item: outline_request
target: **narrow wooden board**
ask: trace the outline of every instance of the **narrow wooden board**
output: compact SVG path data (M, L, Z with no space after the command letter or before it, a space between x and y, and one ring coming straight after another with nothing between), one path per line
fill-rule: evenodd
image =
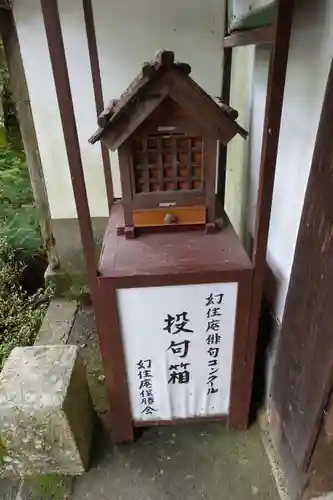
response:
M174 215L178 219L175 225L181 225L204 224L206 221L206 206L195 206L191 207L162 208L147 210L133 210L133 220L134 226L139 227L166 226L165 218L169 214Z
M333 64L332 64L322 111L300 225L290 281L282 324L276 364L273 375L272 393L282 426L297 465L300 470L305 469L309 462L332 384L333 356L332 312L333 308L333 212L332 208L333 178L333 148L331 124L333 109Z

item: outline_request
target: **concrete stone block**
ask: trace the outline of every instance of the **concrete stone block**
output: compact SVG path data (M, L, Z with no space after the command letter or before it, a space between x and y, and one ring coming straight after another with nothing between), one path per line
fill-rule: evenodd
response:
M93 423L93 413L90 401L85 371L77 346L61 345L48 346L21 347L13 349L0 375L0 458L2 476L15 475L24 476L50 474L79 475L85 471L88 465Z
M78 306L75 300L56 299L51 301L35 341L34 345L55 345L66 344L73 324Z

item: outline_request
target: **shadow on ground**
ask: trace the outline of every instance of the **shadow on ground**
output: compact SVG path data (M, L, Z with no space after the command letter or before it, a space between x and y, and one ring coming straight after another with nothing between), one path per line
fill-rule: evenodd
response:
M195 500L199 499L222 500L242 499L277 500L278 496L266 456L261 443L258 428L254 426L245 433L228 432L219 424L206 424L148 429L132 444L113 447L104 429L100 428L94 440L94 453L90 471L77 480L73 499L78 500L90 499L109 500Z
M84 308L78 312L69 341L82 346L86 362L89 383L93 402L99 416L96 432L93 442L93 453L90 471L76 481L73 500L197 500L201 499L218 500L275 500L279 498L270 469L269 463L262 445L258 428L255 424L246 432L228 432L222 424L195 424L147 429L136 439L135 443L114 447L104 425L107 407L93 315L90 308Z

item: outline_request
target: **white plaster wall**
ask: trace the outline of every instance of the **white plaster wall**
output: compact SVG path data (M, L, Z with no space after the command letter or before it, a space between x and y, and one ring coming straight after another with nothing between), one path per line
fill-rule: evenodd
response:
M249 146L248 167L248 188L246 204L247 205L246 222L246 227L248 235L253 235L256 215L259 178L259 172L261 153L264 120L266 100L268 71L269 62L271 51L266 45L255 48L254 57L254 64L253 79L251 83L251 98L250 121L250 133L248 141Z
M248 158L250 141L244 139L238 135L228 144L227 161L225 203L225 209L237 233L242 241L244 241L244 233L246 225L245 209L246 205L246 196L248 181ZM255 46L247 46L233 49L231 79L232 85L230 95L230 105L239 112L238 123L248 130L250 126L253 70L254 64Z
M202 0L171 0L167 2L163 0L111 0L107 1L93 0L93 5L97 40L99 51L103 89L106 99L111 99L120 95L140 70L143 62L152 58L157 50L167 48L174 51L178 60L186 61L192 65L192 76L210 94L221 95L223 8L220 0L207 0L203 6Z
M108 208L103 165L100 145L93 146L87 141L97 127L96 107L91 72L83 9L81 0L58 0L59 9L68 67L79 139L90 209L93 217L108 216Z
M189 62L193 68L193 76L210 93L220 96L222 63L222 50L223 10L220 0L208 0L203 7L201 0L173 0L167 3L163 0L94 0L93 5L104 95L106 101L121 94L140 69L142 62L152 57L159 48L169 48L175 51L178 59ZM13 9L21 48L45 178L52 219L76 218L76 212L55 89L40 4L40 0L13 0ZM108 215L101 154L99 145L91 146L87 140L96 128L96 113L82 5L82 0L59 0L59 8L78 130L81 151L91 213L93 217ZM117 154L113 153L110 158L116 197L121 195Z
M292 32L279 145L271 220L268 244L268 262L278 281L278 294L275 306L276 315L281 321L290 277L300 219L311 163L321 109L330 63L333 53L333 2L329 0L319 2L296 0L296 8ZM256 202L260 156L260 151L269 56L266 49L260 47L256 49L255 68L254 72L251 129L250 183L249 188L251 194L248 209L248 228L253 231L254 219L254 206Z
M209 94L220 95L221 90L223 17L223 5L220 0L206 0L204 6L201 0L145 0L112 0L108 1L93 0L93 7L103 91L105 101L119 97L131 81L139 72L143 62L153 58L156 51L165 48L173 50L177 59L192 64L192 76ZM118 158L116 153L111 153L111 160L116 195L121 196L121 191L118 170Z
M36 0L14 0L13 9L27 81L34 120L44 172L52 217L62 217L75 212L72 196L67 160L59 113L56 104L55 90L45 34L41 21L40 2Z
M52 218L57 219L76 217L76 212L64 140L48 49L39 0L14 0L13 8L27 81L47 190ZM92 216L96 217L107 215L107 208L100 150L89 145L88 139L96 124L96 115L85 31L83 19L82 2L75 0L70 1L60 0L59 7L74 103L84 170L86 178L89 202Z
M268 248L268 261L279 281L276 315L281 319L289 280L300 218L333 45L333 2L329 0L319 2L296 0L296 12L293 26L275 184ZM152 57L157 49L169 48L175 51L178 59L189 62L193 68L193 76L210 94L219 95L221 86L223 11L220 0L206 0L204 7L201 0L124 0L93 0L93 5L104 95L106 100L118 96L138 72L143 61ZM39 0L13 0L13 7L21 48L52 216L56 219L76 217L76 213L60 119ZM246 201L246 229L253 233L268 65L269 53L263 46L256 49L251 99L247 98L250 86L245 82L246 75L251 73L251 50L249 50L246 65L243 56L235 55L233 70L238 76L231 98L232 105L239 109L241 123L250 122L250 139L247 145L232 144L228 163L229 211L240 234L244 218L243 206ZM100 149L89 145L87 141L96 124L95 107L81 0L58 0L78 126L78 130L92 216L108 216ZM121 196L117 158L113 154L112 165L116 196ZM246 154L249 158L247 169L243 169Z

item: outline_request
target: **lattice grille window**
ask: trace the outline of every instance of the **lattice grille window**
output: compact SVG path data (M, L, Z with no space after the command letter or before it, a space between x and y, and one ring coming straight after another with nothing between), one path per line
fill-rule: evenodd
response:
M136 194L160 191L189 191L202 190L203 175L202 168L202 137L189 137L179 134L173 134L168 136L154 135L141 140L134 140L132 149L135 187Z

